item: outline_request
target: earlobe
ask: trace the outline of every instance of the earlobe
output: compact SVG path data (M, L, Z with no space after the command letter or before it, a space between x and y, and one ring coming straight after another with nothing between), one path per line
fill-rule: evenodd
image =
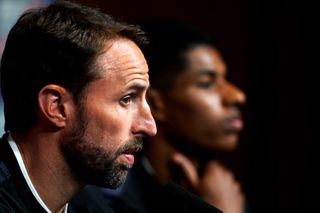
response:
M147 97L149 105L150 105L151 111L154 118L157 122L164 122L166 119L165 106L163 101L164 101L160 92L154 89L150 88L147 93Z
M70 94L63 87L56 85L50 84L42 88L38 95L39 113L41 119L45 119L47 122L53 126L60 128L64 127L66 124L67 116L68 114L67 109L68 107L66 106L67 102L70 98Z

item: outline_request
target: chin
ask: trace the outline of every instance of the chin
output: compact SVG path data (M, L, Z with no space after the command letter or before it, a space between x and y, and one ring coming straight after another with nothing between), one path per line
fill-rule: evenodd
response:
M216 150L225 151L235 151L233 150L237 149L238 145L238 135L228 135L228 136L219 141L220 142L216 144L215 148Z
M232 135L234 136L229 136L228 138L223 145L224 145L225 149L225 150L230 151L231 151L235 150L238 146L238 135Z

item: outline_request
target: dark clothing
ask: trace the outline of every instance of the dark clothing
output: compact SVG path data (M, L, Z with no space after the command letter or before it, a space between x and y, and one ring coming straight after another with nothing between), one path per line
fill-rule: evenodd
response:
M171 182L165 186L161 185L154 176L150 175L145 169L140 161L134 164L134 165L126 182L124 185L120 196L113 201L112 205L113 209L117 212L144 213L160 213L167 212L192 213L196 212L209 213L219 213L219 210L203 201L202 199L179 186L175 183Z
M14 212L19 213L47 213L38 202L32 193L27 184L24 178L17 161L11 148L9 144L6 139L5 135L0 142L0 213L10 213ZM89 189L85 187L77 197L81 202L77 205L73 205L73 201L70 202L68 206L68 213L113 213L112 209L110 209L104 201L102 194L97 190Z
M109 204L105 199L99 187L88 185L77 194L73 197L73 198L69 203L68 209L68 213L114 213L114 211L110 208Z
M20 170L18 163L10 146L6 139L1 139L0 144L0 212L2 213L6 212L10 213L15 212L20 212L27 213L27 212L47 213L42 207L37 201L28 186Z

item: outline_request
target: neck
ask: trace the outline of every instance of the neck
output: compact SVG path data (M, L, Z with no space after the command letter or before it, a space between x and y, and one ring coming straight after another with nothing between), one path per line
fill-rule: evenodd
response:
M148 139L150 140L145 143L144 149L144 153L146 157L147 157L155 172L156 176L160 182L164 184L169 181L170 177L170 173L167 165L169 163L171 155L176 151L173 146L170 145L163 136L160 129L158 129L157 135Z
M18 147L28 174L34 187L44 203L53 212L62 212L65 206L72 197L80 188L80 184L75 179L65 161L59 149L59 139L58 134L48 133L36 131L31 131L26 134L11 134Z
M147 158L152 166L159 181L163 184L167 183L172 177L170 170L170 163L172 159L173 154L178 152L184 155L194 164L197 169L201 160L194 156L188 155L188 153L178 147L174 146L171 142L169 138L165 135L161 128L158 128L157 135L149 139L145 144L144 149L144 153Z
M228 153L221 151L214 151L205 149L197 148L192 145L188 146L188 144L184 141L179 141L177 138L169 137L163 133L165 132L158 127L158 131L157 135L149 139L150 141L147 142L144 147L145 154L152 166L155 171L157 177L161 183L165 183L170 180L172 174L170 174L170 169L169 165L173 154L178 152L182 154L188 158L193 164L198 171L199 175L201 175L206 167L208 162L214 160L226 162L224 155L230 157Z

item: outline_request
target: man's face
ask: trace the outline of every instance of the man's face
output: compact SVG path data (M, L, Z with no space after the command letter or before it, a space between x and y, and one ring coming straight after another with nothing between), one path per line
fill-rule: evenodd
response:
M214 49L208 46L198 46L186 52L186 57L189 63L187 69L179 75L174 82L173 88L165 98L165 107L167 115L167 131L177 139L184 143L196 144L198 147L211 150L230 150L235 148L238 140L238 132L242 129L243 125L238 107L238 105L243 104L245 100L245 95L237 88L225 79L226 67L223 60L218 52Z
M101 71L101 78L92 82L88 85L84 94L84 100L80 107L75 110L75 121L64 136L61 142L64 155L73 171L79 180L85 183L89 183L106 187L114 188L124 182L128 168L132 167L134 160L133 154L142 148L142 137L147 135L151 136L156 134L156 126L145 98L146 92L149 85L147 64L139 48L131 41L124 39L118 39L110 46L106 47L107 51L98 57L96 64Z

